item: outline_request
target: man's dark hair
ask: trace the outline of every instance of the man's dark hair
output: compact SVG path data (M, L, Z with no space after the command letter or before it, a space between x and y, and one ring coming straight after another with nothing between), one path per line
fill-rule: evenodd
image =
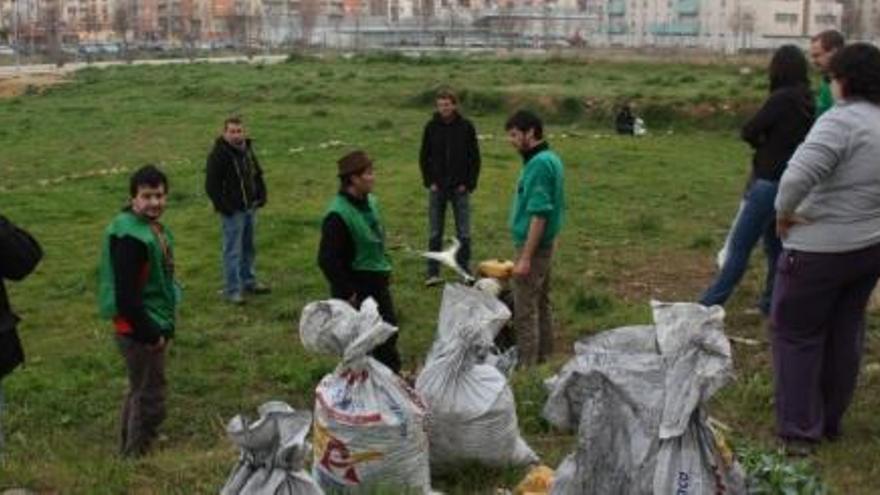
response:
M771 60L769 68L770 92L781 88L802 85L809 85L808 72L808 62L801 49L794 45L785 45L776 50Z
M135 171L130 180L130 197L134 198L137 194L138 190L143 186L152 187L164 186L166 194L169 189L168 180L165 174L154 165L148 164Z
M836 53L832 58L829 65L829 72L832 78L840 81L844 98L861 98L880 106L880 49L868 43L856 43L847 46Z
M519 110L508 119L505 125L505 130L516 129L524 133L531 129L533 130L534 136L538 140L543 139L543 125L541 119L533 112L526 110Z
M234 124L240 126L243 124L243 119L239 116L229 116L231 117L227 117L224 121L224 130L226 130L230 124Z
M458 98L456 94L452 90L447 88L442 89L438 90L435 97L435 101L438 100L445 99L450 101L454 104L458 105Z
M830 29L821 32L815 35L811 38L811 43L820 42L822 47L826 52L842 48L845 44L845 39L842 33L834 29Z

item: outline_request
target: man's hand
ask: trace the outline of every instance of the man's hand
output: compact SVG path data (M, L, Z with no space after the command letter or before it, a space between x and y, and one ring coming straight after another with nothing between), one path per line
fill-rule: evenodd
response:
M523 256L521 256L516 262L513 268L512 273L512 277L519 278L526 277L530 274L531 268L531 259Z
M777 216L776 223L776 232L779 238L785 240L788 236L789 230L796 225L801 225L809 223L807 220L791 213L781 213Z
M459 185L457 189L457 192L460 194L464 194L466 191L467 193L467 187L464 185Z
M165 349L168 342L164 336L160 336L158 341L154 344L150 345L149 348L152 352L156 352L157 353L161 352Z
M437 192L439 189L436 183L432 183L430 186L430 191L433 192Z

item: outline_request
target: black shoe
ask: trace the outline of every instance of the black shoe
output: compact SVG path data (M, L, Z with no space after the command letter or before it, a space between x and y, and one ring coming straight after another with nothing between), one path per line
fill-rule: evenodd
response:
M254 295L263 295L271 293L271 288L267 286L260 283L257 283L252 286L246 287L245 290L246 293Z
M816 447L815 442L803 439L796 439L792 438L790 439L782 439L782 454L789 458L803 458L808 457L815 453Z

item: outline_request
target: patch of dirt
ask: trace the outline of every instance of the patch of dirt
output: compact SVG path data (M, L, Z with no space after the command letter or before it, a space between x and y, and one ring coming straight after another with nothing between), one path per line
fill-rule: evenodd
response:
M695 301L711 281L715 273L715 266L711 256L702 252L670 250L655 252L647 252L637 259L620 260L622 266L615 277L613 288L614 294L628 302L643 303L651 299L666 301Z
M44 88L58 84L63 83L64 79L59 74L47 73L38 73L34 74L15 74L7 76L0 76L0 98L12 98L30 92L41 92Z

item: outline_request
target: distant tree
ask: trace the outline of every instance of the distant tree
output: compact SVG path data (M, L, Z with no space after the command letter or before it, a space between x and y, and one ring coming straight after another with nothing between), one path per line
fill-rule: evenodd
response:
M853 37L858 38L864 35L864 26L862 16L862 2L855 0L839 0L843 10L841 20L841 31L849 37Z
M738 48L744 48L750 41L755 29L756 20L756 16L753 10L749 8L745 8L737 6L731 15L729 21L729 26L733 35Z
M312 36L318 19L322 12L322 2L319 0L301 0L299 6L300 28L300 43L305 47L310 46Z
M237 49L244 45L247 35L247 24L248 20L245 14L237 12L225 18L228 36L236 48Z
M49 0L43 7L41 11L40 23L43 30L46 34L47 47L50 58L60 67L64 65L63 53L61 50L61 25L62 21L61 12L61 8L59 4L59 0Z
M90 38L94 38L95 33L100 29L100 21L97 10L97 2L93 0L87 3L83 19L83 28L88 34Z
M130 13L130 7L127 1L117 3L113 13L112 26L114 31L122 41L123 58L131 63L131 57L129 52L128 39L128 33L132 28L132 21Z

